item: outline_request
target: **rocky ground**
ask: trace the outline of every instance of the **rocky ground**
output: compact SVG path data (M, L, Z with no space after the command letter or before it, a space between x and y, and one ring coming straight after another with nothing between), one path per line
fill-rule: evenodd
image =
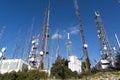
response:
M120 80L120 71L109 71L111 72L107 71L109 72L99 72L95 74L90 74L92 75L85 76L78 80Z
M66 80L120 80L120 70L118 71L113 71L115 70L109 71L108 70L106 71L107 70L103 71L105 70L93 73L88 74L90 73L86 74L85 72L82 76L81 74L81 78L76 79L72 78L74 79L63 79ZM62 79L47 79L50 80L64 80Z

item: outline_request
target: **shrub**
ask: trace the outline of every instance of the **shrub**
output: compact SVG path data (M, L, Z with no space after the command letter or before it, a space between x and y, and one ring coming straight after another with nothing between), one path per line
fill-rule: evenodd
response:
M45 73L46 72L41 72L38 70L28 70L26 71L25 69L24 71L14 72L2 74L0 74L0 80L37 80L44 79Z

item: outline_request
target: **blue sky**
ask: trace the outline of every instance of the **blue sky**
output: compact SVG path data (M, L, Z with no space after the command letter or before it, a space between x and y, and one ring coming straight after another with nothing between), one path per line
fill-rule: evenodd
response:
M16 38L17 38L18 31L21 29L21 42L20 44L22 49L25 45L28 31L29 30L32 24L32 21L33 17L35 21L34 23L34 27L33 36L37 33L41 34L40 35L40 44L38 45L41 45L42 34L44 19L44 15L46 8L48 5L48 0L0 0L0 31L1 31L3 26L6 26L5 32L4 32L1 40L0 41L0 48L4 47L2 46L7 46L7 50L5 54L4 55L10 58L11 58L14 52ZM111 1L105 0L78 0L78 3L82 20L85 37L86 41L88 45L88 49L89 55L92 65L94 64L93 58L94 59L99 60L100 56L99 50L100 46L99 45L99 41L97 37L96 25L95 21L95 17L94 13L95 11L99 11L101 15L104 27L108 36L109 41L111 45L116 47L118 50L118 48L117 44L115 40L114 33L117 33L118 37L120 38L120 12L120 5L118 2L118 0L109 0ZM52 39L52 36L59 30L61 35L60 46L60 50L61 56L66 57L67 54L66 49L67 34L65 33L69 32L71 33L70 36L72 43L72 55L77 55L75 56L81 57L84 55L82 51L82 45L79 31L77 30L79 29L77 16L76 16L73 0L51 0L50 15L50 44L52 45L52 43L51 42L54 41L54 47L56 50L57 44L57 40L56 38ZM20 55L22 52L22 50L20 50L19 53ZM51 47L50 53L51 51L52 53L52 46L49 47ZM39 51L41 48L41 46L39 46ZM56 53L55 49L54 51L54 55Z

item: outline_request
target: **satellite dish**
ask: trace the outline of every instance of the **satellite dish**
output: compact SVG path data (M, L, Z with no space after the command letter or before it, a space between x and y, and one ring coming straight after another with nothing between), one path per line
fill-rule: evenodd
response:
M107 48L108 47L104 46L104 50L107 50Z
M84 48L87 48L89 46L86 44L84 44Z
M33 56L30 54L29 57L30 58Z
M96 35L98 36L99 39L100 37L100 35Z
M33 40L32 43L33 45L35 42L35 40Z
M2 56L2 52L0 52L0 59Z
M116 49L117 48L113 47L113 50L116 51Z
M3 53L7 50L6 49L4 46L1 50L2 54Z
M40 55L42 56L43 55L43 51L40 51Z
M95 11L95 15L97 16L101 16L100 15L99 13Z
M28 60L33 61L34 61L34 58L33 57Z

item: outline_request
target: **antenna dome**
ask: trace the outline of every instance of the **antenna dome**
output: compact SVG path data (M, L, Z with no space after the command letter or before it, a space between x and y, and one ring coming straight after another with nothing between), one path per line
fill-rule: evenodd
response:
M0 59L2 56L2 52L0 52Z
M4 46L1 50L2 53L6 51L6 48Z
M43 51L40 51L40 55L43 55Z

